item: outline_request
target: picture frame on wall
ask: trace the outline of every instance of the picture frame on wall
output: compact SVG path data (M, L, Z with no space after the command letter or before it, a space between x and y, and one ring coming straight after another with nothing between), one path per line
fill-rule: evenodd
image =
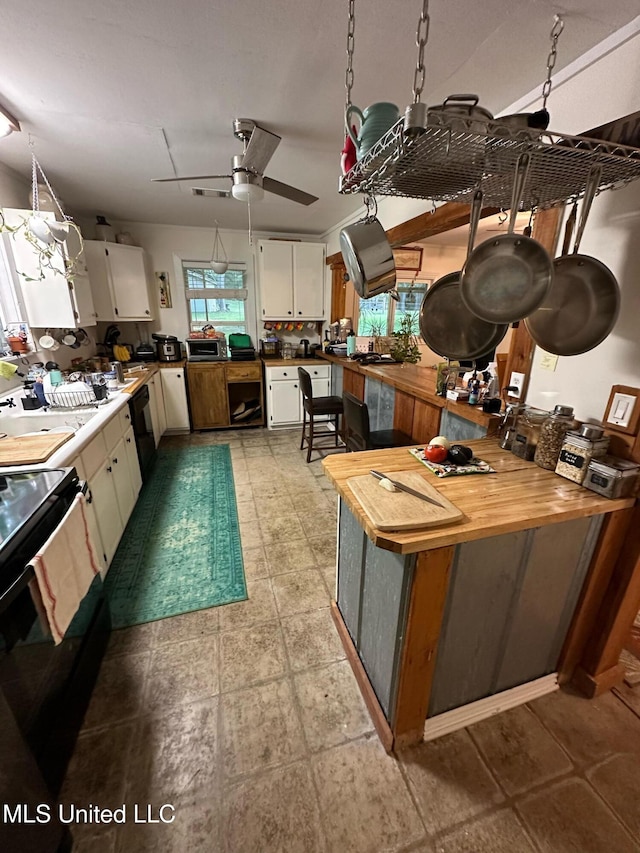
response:
M419 246L406 246L395 248L392 250L396 268L398 270L413 272L419 272L422 266L422 260L423 248Z
M640 426L640 389L629 386L619 385L612 386L604 420L607 429L632 435L636 435Z

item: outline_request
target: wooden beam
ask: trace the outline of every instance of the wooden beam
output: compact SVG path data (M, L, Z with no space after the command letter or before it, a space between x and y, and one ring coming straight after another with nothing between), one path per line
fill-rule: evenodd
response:
M422 741L435 669L437 648L440 634L454 551L453 545L418 553L413 581L400 667L398 690L392 726L394 737L394 748L402 748Z
M336 264L331 267L332 271L332 281L331 285L332 289L331 302L331 322L334 322L345 316L346 294L346 278L345 280L346 270L344 264Z
M393 750L394 737L390 727L373 689L341 614L336 602L332 600L330 604L330 611L348 660L357 681L374 726L385 750L389 753Z

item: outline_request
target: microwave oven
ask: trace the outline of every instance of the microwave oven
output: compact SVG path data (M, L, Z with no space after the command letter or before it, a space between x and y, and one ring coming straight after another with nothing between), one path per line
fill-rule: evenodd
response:
M227 343L225 338L187 338L186 343L188 360L193 362L202 361L215 361L228 359Z

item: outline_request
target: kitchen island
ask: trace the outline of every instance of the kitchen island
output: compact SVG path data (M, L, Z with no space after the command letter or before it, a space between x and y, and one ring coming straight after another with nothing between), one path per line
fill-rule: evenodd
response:
M323 460L324 471L340 495L336 601L332 605L333 617L380 737L387 750L432 738L551 691L572 675L587 640L584 611L591 607L615 556L612 535L628 521L634 498L609 500L501 449L494 438L469 442L476 456L488 462L497 473L439 479L404 448L332 456ZM375 529L348 484L350 478L368 474L372 468L385 472L417 472L464 513L460 522L433 528L390 532Z

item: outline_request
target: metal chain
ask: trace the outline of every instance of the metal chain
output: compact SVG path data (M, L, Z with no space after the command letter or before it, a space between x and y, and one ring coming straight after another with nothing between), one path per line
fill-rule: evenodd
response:
M347 40L347 56L348 58L345 79L346 97L345 110L345 117L347 111L352 104L351 99L351 92L354 82L353 59L355 39L355 17L354 4L355 0L349 0L349 10Z
M563 30L564 26L564 21L559 15L555 15L553 24L550 35L551 43L551 49L547 61L547 77L543 86L542 92L543 102L543 109L546 109L546 104L552 88L551 76L556 63L557 55L557 44L559 37Z
M416 34L416 44L418 48L418 55L416 67L414 72L413 93L413 103L419 103L424 85L425 79L424 52L428 41L430 24L429 9L429 0L423 0L422 9L419 19Z

